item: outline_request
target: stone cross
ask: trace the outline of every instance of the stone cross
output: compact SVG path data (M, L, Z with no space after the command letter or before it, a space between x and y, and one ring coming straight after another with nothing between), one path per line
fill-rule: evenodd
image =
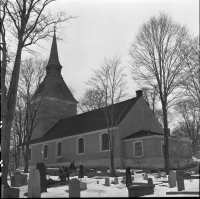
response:
M40 178L40 175L39 170L33 169L31 169L29 173L28 188L28 198L40 198L41 196Z
M105 186L110 186L110 183L109 178L105 178Z
M69 185L69 198L80 198L80 181L78 179L74 178L70 180Z

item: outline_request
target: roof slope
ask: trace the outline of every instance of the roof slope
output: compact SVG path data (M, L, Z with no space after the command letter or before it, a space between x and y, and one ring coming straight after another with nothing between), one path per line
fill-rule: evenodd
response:
M127 140L135 138L148 136L157 135L165 135L163 133L151 132L152 131L141 130L141 131L134 133L122 139L123 140Z
M33 100L35 96L37 98L42 97L40 98L46 97L50 97L57 98L57 99L70 101L76 103L78 103L76 99L75 99L64 81L62 77L57 77L53 76L49 75L51 76L46 76L43 81L40 85L36 92L32 98Z
M101 108L95 110L80 114L64 119L59 120L42 138L34 140L31 141L31 144L35 143L48 141L65 137L81 134L98 130L105 129L107 128L107 124L105 114L104 112L105 108ZM136 97L125 101L114 104L114 110L116 113L116 118L118 118L117 126L121 121L122 121L127 114L135 104L139 98L140 97ZM109 105L108 110L112 107L110 106Z

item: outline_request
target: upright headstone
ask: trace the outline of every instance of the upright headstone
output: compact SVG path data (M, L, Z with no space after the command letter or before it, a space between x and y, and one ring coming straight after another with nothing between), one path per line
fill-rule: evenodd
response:
M22 186L22 174L20 172L16 172L14 175L14 185L15 187L19 187Z
M163 178L167 178L166 173L165 171L163 174Z
M83 167L84 166L80 165L79 172L79 178L84 178L84 172Z
M1 198L19 198L20 193L20 189L16 188L6 188L8 189L4 189L3 192L3 197Z
M69 198L80 198L80 181L78 179L74 178L70 180L69 185Z
M177 170L176 173L176 178L178 191L180 191L185 190L184 181L184 172L179 170Z
M161 178L161 174L160 170L158 170L158 174L157 178Z
M110 179L109 178L105 178L105 186L110 186Z
M168 179L170 188L176 187L176 176L175 172L171 171L169 173Z
M126 182L126 176L125 177L124 175L122 180L124 185Z
M40 173L40 179L41 193L46 192L47 192L47 187L48 185L46 177L46 168L44 163L37 163L36 165L36 169L38 169Z
M153 185L153 182L152 178L148 178L148 185Z
M118 178L116 176L114 179L114 184L119 184Z
M148 180L148 174L145 174L144 176L144 180Z
M83 182L80 181L80 190L83 191L81 190L86 190L87 188L87 183Z
M131 176L130 167L127 167L126 170L126 186L128 186L132 185L132 181Z
M40 198L41 196L40 178L40 174L39 170L33 169L31 169L29 173L28 188L28 198Z
M22 186L29 184L27 182L27 174L22 174L21 178L22 180Z

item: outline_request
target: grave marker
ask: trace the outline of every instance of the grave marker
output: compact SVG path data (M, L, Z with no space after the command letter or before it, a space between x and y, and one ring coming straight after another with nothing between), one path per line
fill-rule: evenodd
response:
M125 177L124 175L122 180L124 185L126 182L126 176Z
M1 198L19 198L20 190L21 189L15 188L6 188L8 189L4 189L3 192L3 197Z
M39 170L33 169L31 169L29 173L28 188L28 198L40 198L41 196L40 178L40 174Z
M158 174L157 178L161 178L161 174L160 170L158 170Z
M110 179L109 178L105 178L105 186L110 186Z
M175 172L171 171L169 173L168 179L170 188L176 187L176 176Z
M19 187L22 186L22 174L20 172L16 172L14 175L14 185L15 187Z
M36 165L36 169L38 169L40 173L40 179L41 193L43 192L47 192L47 187L48 185L46 177L46 168L44 163L37 163Z
M80 181L78 179L74 178L70 180L69 185L69 198L80 198Z
M131 167L127 167L126 170L126 186L130 186L132 183L131 175L130 168Z
M184 172L179 170L177 170L176 173L176 178L178 191L180 191L185 190L184 181Z
M144 180L148 180L148 175L147 172L144 176Z
M87 188L87 183L81 182L80 180L80 190L83 191L81 190L86 190Z
M118 178L116 176L114 179L114 184L119 184Z
M84 172L83 167L84 166L80 165L79 172L79 178L84 178Z

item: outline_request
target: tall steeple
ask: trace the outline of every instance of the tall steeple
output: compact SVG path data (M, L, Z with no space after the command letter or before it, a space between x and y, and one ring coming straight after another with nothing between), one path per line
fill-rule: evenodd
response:
M56 35L55 29L54 28L54 32L53 39L51 49L50 55L48 63L46 67L46 76L52 75L57 76L61 76L61 71L62 67L59 61L57 46Z

